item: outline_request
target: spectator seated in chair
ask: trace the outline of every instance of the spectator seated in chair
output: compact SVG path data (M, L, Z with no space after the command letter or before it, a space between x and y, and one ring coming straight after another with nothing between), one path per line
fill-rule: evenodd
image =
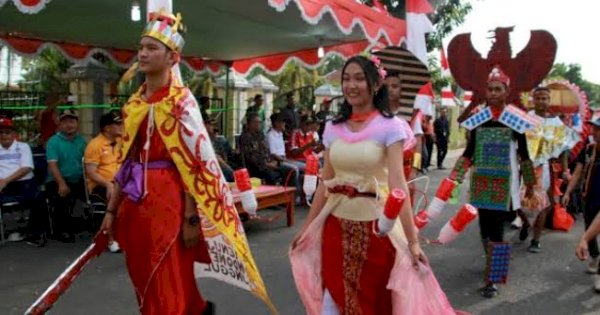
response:
M247 126L241 135L239 140L240 144L240 149L244 163L251 176L260 178L266 183L272 185L279 183L285 183L289 173L294 171L289 167L280 163L271 156L266 140L261 131L261 123L259 115L255 113L250 113L247 118ZM291 186L296 185L296 182L292 177L287 185Z
M311 116L302 116L300 124L300 128L294 130L290 136L289 142L290 144L290 155L291 159L304 164L308 155L316 155L323 151L324 147L319 140L318 134L315 130L319 127L317 123Z
M123 131L122 119L118 112L110 112L100 117L100 125L101 131L95 138L90 141L85 150L85 154L84 158L85 164L85 170L87 177L87 187L91 201L101 202L105 207L114 191L113 179L120 167L118 159L120 148L120 141ZM109 243L109 248L112 253L120 251L118 243L111 239Z
M217 158L220 167L227 182L234 182L234 170L231 164L233 153L233 151L225 137L219 136L216 129L215 122L213 119L205 120L205 125Z
M33 172L34 166L32 153L28 144L16 140L17 134L10 118L0 117L0 208L4 203L14 202L18 202L22 208L31 210L28 225L29 235L26 240L30 244L40 247L46 245L45 231L46 233L47 211L44 201L37 189ZM23 240L20 235L13 234L13 240Z
M299 195L302 191L300 184L301 184L300 177L300 173L305 171L305 163L301 161L289 159L286 156L286 150L284 138L285 123L281 114L276 113L276 114L271 115L271 128L267 134L267 140L271 157L281 165L288 168L293 171L293 179L296 183L297 190L295 194Z
M64 111L59 118L59 132L50 138L47 145L48 177L46 183L46 189L53 211L53 218L52 222L55 227L55 233L59 240L65 242L75 242L74 232L75 224L71 213L77 199L84 200L85 196L83 177L83 173L82 160L86 146L86 142L82 136L78 134L78 116L75 111L70 109Z

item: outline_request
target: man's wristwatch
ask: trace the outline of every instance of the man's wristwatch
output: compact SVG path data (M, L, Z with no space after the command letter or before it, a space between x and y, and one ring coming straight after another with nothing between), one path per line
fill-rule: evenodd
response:
M200 216L196 214L195 214L187 218L186 219L188 224L192 226L196 226L200 224Z

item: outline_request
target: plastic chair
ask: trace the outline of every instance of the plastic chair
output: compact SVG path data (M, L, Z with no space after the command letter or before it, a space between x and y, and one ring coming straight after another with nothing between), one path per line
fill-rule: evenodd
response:
M4 223L3 215L4 217L3 209L10 207L16 207L20 205L19 201L16 200L16 197L15 200L11 200L3 202L0 205L0 246L5 244L6 242L4 234L5 234Z
M90 192L87 184L88 182L87 173L85 165L85 157L82 157L82 164L84 169L83 174L84 185L85 199L85 203L86 207L90 210L90 222L92 225L95 221L95 216L98 215L104 216L106 211L107 205L105 202L99 201L92 201L90 198Z

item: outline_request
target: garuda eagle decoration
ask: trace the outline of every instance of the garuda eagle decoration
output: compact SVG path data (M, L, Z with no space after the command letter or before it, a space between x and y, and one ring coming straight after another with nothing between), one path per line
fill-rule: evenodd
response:
M519 93L532 90L545 78L552 68L556 54L557 44L551 33L543 30L537 30L531 31L531 37L526 47L513 58L510 42L510 34L515 27L499 27L494 30L493 44L486 58L482 57L474 48L470 40L471 33L461 34L453 38L448 47L448 58L451 73L458 85L463 89L473 92L472 105L485 103L485 97L487 77L492 70L497 64L511 78L510 93L506 102L518 105L520 101Z

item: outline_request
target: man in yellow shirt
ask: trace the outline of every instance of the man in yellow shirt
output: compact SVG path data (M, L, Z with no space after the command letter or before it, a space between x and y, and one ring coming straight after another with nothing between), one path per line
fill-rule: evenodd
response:
M107 204L114 190L113 179L120 167L118 160L118 156L120 149L120 142L123 130L122 119L118 112L113 111L103 115L100 120L100 125L101 131L95 138L90 141L85 150L84 161L85 159L85 170L87 177L87 187L91 198L96 198ZM111 241L109 248L111 252L119 252L120 249L116 241Z

